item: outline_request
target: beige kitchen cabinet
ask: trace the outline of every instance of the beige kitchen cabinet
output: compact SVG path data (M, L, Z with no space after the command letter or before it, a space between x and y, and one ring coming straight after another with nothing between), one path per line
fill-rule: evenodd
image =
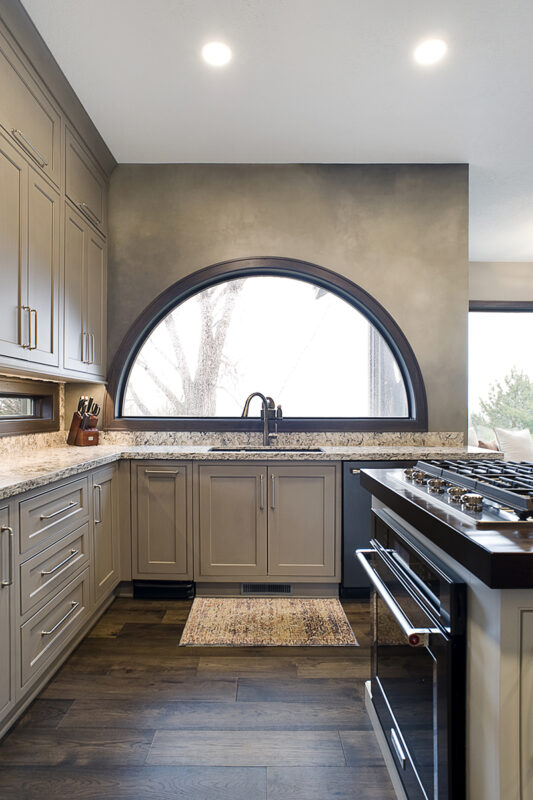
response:
M267 567L267 492L266 467L246 465L219 466L202 465L199 469L199 576L223 576L235 578L264 575Z
M96 604L109 595L119 582L120 578L120 555L118 507L118 489L116 483L116 468L114 464L97 470L92 473L93 525L93 598Z
M14 571L14 534L10 524L9 507L0 508L0 651L0 719L6 714L14 704L15 698L15 662L14 649L16 639L14 625L14 587L13 583Z
M61 144L61 121L59 113L45 94L29 71L12 49L4 36L0 32L0 123L10 137L39 168L59 187L60 182L61 162L60 154Z
M264 579L274 577L333 579L337 576L337 529L336 468L333 464L316 466L291 464L272 466L243 464L235 465L200 466L199 474L197 579L217 577L237 581L254 576Z
M65 287L64 326L64 369L104 378L106 365L106 307L107 303L106 292L107 276L106 245L104 240L70 204L65 203Z
M67 126L66 131L65 185L65 193L80 212L96 227L105 234L106 226L106 196L107 192L105 176L101 172L88 151L75 136Z
M191 580L193 570L192 551L192 480L190 464L183 462L151 462L132 464L132 518L133 540L133 577L137 579L164 578L170 580Z
M335 572L336 529L336 473L335 466L300 466L296 464L268 468L268 571L269 575L283 576L332 577Z
M2 188L0 195L0 258L2 266L2 292L0 298L0 356L53 366L59 366L58 327L59 301L59 194L16 150L4 137L0 135L0 184Z

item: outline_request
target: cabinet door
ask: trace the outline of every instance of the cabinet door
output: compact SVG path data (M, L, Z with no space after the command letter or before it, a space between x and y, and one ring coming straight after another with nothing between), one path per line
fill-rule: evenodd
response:
M105 179L87 151L67 127L66 132L66 181L65 190L68 197L84 215L94 225L105 233L106 195L106 184Z
M85 289L84 284L85 264L86 224L80 216L65 203L65 279L64 322L64 368L82 372L86 370L87 352L87 338L84 334L84 323Z
M29 360L37 363L58 366L59 362L58 316L59 276L59 194L34 170L30 168L29 179L28 216L28 304L32 318L32 346L28 353Z
M266 575L267 557L266 531L267 527L266 498L266 467L245 465L241 466L201 466L199 472L199 571L201 576L225 576L240 580L243 576Z
M28 71L0 33L0 97L2 101L0 109L0 122L11 136L30 158L59 186L60 180L60 137L61 127L59 114L46 97Z
M93 575L94 599L96 603L108 596L118 583L120 578L119 555L118 500L115 476L116 468L112 466L95 471L92 477L93 509Z
M182 463L160 464L156 463L136 465L136 479L134 483L134 577L142 579L157 577L175 580L192 580L192 513L190 467Z
M13 607L14 597L12 584L14 567L14 547L12 531L9 527L9 510L3 507L0 511L0 647L0 717L7 712L14 701L15 680L14 675L14 654L15 634L13 620Z
M336 515L335 476L335 466L307 466L289 465L268 468L268 572L272 575L287 575L316 577L320 576L335 577Z
M2 278L0 297L0 355L26 359L28 351L23 345L29 345L29 318L27 309L21 310L27 303L27 191L28 169L23 159L4 138L0 136L0 264Z
M106 247L104 240L88 227L86 234L87 239L86 270L86 319L85 328L88 338L88 357L87 372L104 376L106 365Z

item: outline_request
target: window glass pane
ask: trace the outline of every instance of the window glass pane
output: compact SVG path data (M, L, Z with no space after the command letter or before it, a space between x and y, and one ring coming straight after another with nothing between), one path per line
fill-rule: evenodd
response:
M469 408L470 424L476 428L477 437L487 442L494 439L493 426L508 428L529 428L533 433L533 362L531 347L533 339L533 313L493 312L471 312L469 316Z
M34 403L32 398L28 398L12 396L0 396L0 418L27 417L32 417L34 414Z
M254 390L272 396L287 417L408 417L408 405L405 387L396 361L384 339L362 314L350 304L322 287L292 278L268 276L254 276L228 281L200 292L178 306L162 320L145 342L133 364L124 393L123 415L131 416L240 417L246 397ZM251 413L259 415L259 402Z

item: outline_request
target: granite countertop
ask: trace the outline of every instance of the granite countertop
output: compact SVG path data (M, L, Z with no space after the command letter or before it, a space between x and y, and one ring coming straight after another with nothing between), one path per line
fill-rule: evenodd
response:
M57 447L46 447L22 451L18 454L9 454L0 468L0 499L4 499L56 481L83 473L95 468L120 460L164 459L210 461L246 461L293 462L310 461L325 462L389 460L405 460L484 457L489 458L501 458L501 453L474 448L437 446L354 446L348 447L324 446L322 451L246 451L232 450L212 452L208 446L129 446L116 444L82 448L65 446Z

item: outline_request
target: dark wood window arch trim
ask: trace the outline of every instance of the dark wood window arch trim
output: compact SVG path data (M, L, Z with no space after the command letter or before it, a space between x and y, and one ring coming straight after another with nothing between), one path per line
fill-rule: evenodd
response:
M280 432L303 431L427 431L427 398L421 370L409 342L390 314L366 291L348 279L328 269L305 261L276 257L256 257L221 262L196 271L170 286L149 304L130 327L115 355L109 371L105 416L105 427L116 430L253 431L261 429L261 420L251 418L186 418L122 417L121 410L123 393L130 368L142 344L161 319L174 307L208 286L223 282L229 279L253 275L269 275L291 277L320 285L341 297L358 309L380 332L393 352L401 372L408 398L409 416L404 418L286 418L279 423Z

